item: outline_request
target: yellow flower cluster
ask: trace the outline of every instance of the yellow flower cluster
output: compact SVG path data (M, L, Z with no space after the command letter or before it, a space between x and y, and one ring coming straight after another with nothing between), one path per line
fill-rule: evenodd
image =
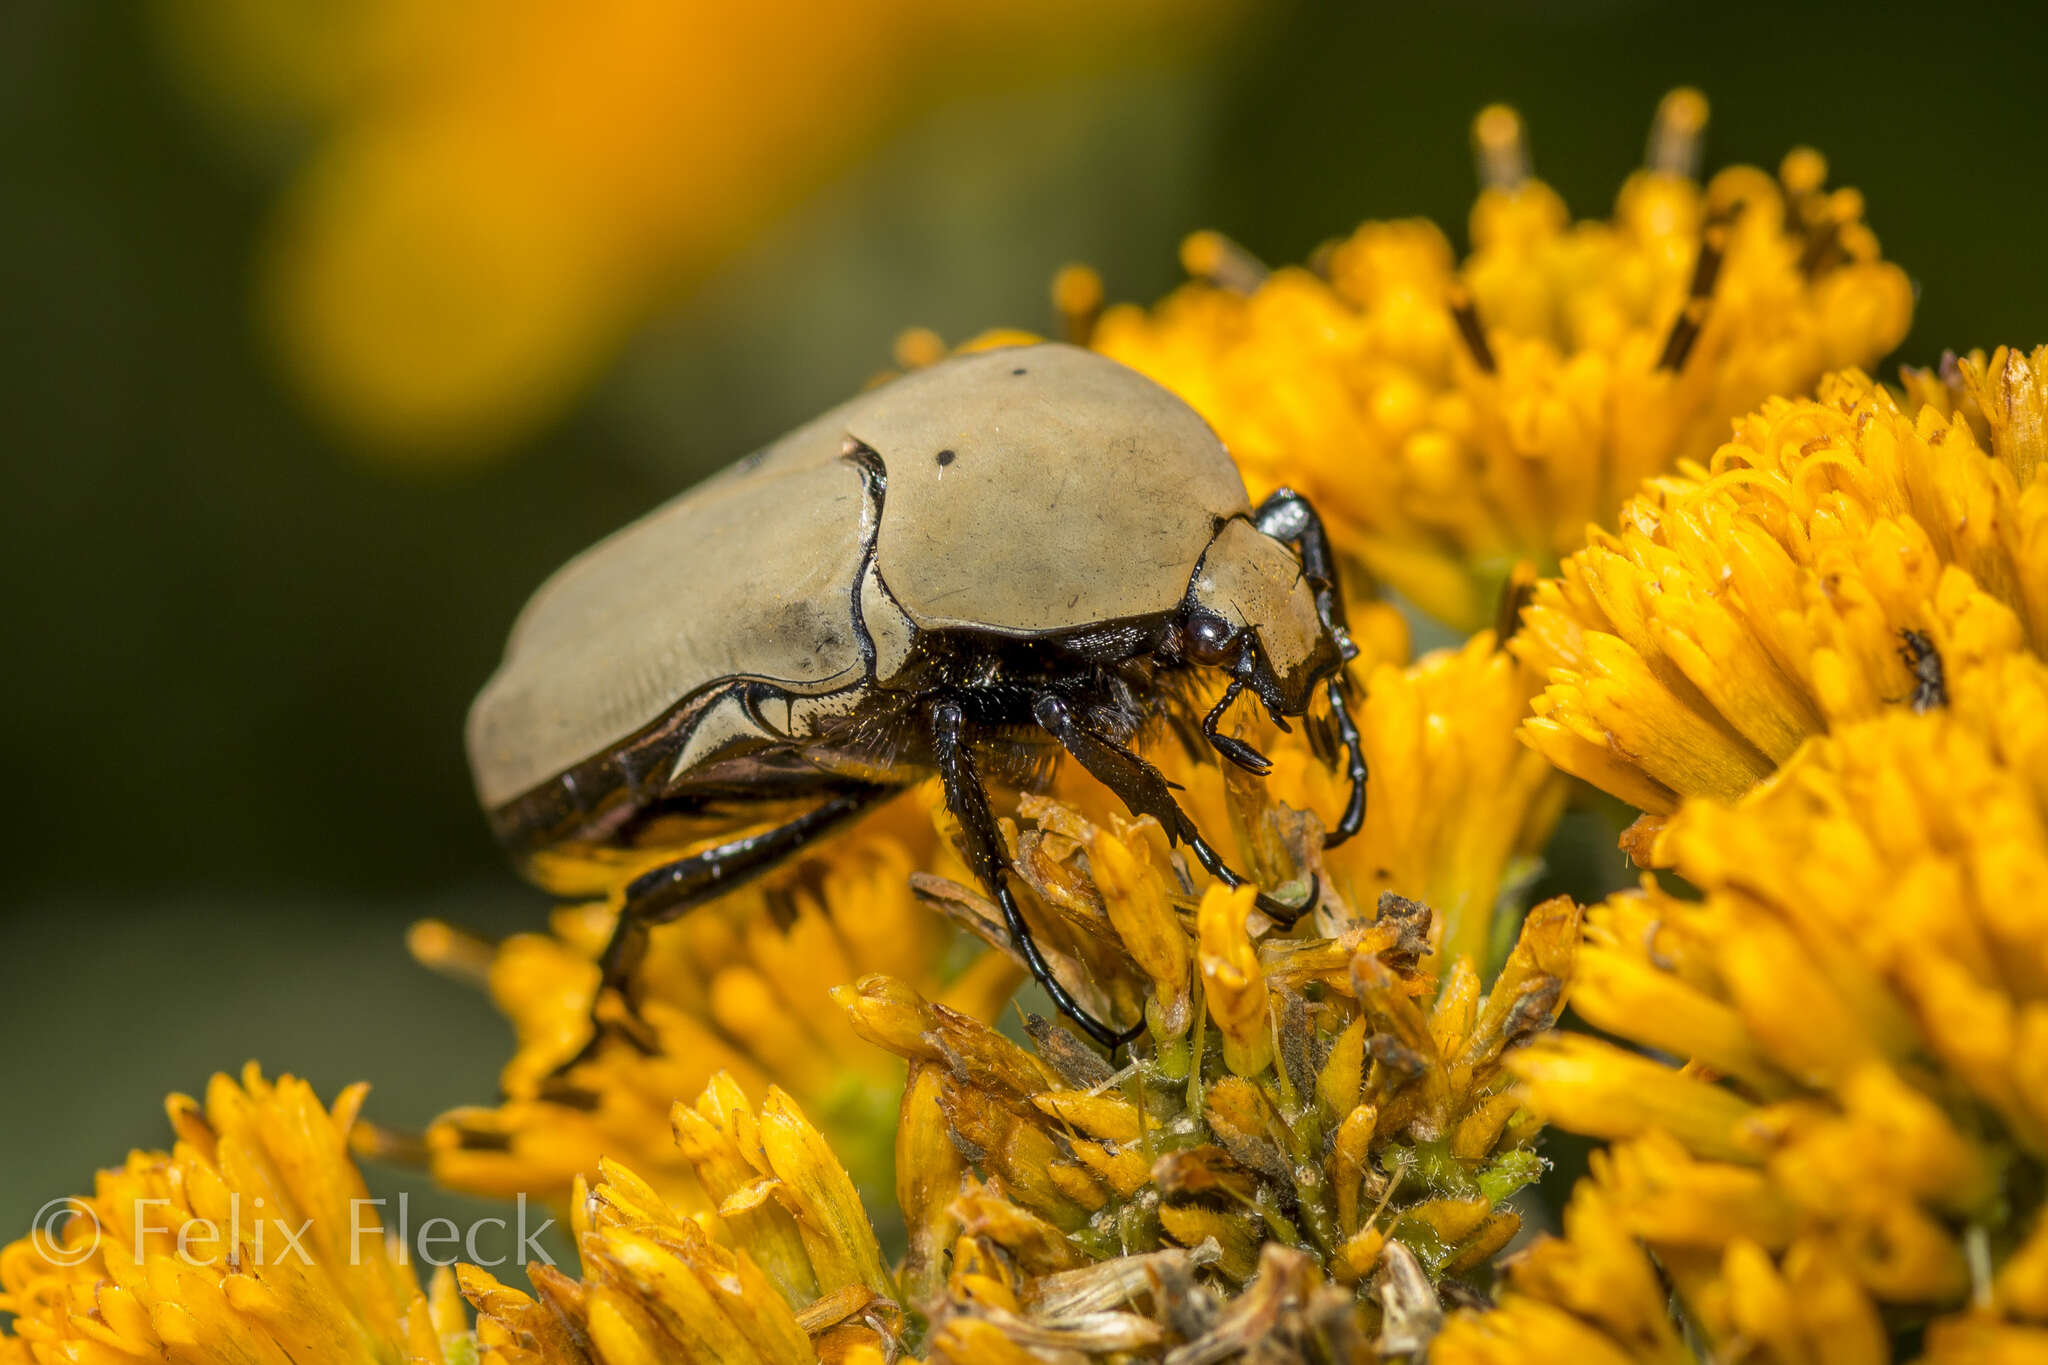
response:
M637 982L634 1016L610 1019L615 1038L563 1075L557 1071L587 1040L601 954L617 912L617 891L641 868L628 856L617 867L556 870L555 880L609 883L613 898L570 906L554 915L554 933L518 935L493 948L437 923L415 928L413 950L429 964L484 985L512 1023L519 1047L500 1078L504 1099L492 1107L455 1109L428 1129L425 1152L438 1181L455 1188L494 1196L525 1192L560 1201L579 1176L595 1176L600 1156L625 1161L665 1195L690 1207L696 1197L693 1170L667 1139L668 1106L723 1071L757 1092L772 1081L802 1098L864 1181L885 1180L901 1068L857 1039L829 995L834 987L873 971L895 974L976 1017L991 1018L1016 986L1017 974L995 957L959 969L957 945L944 923L917 904L908 884L913 871L940 865L940 851L925 811L929 798L913 796L816 848L769 879L654 931Z
M1588 522L1605 524L1642 479L1713 451L1733 418L1775 394L1804 394L1829 370L1874 363L1903 338L1912 305L1907 277L1880 257L1855 190L1825 190L1825 163L1809 150L1788 155L1777 178L1750 167L1727 168L1703 186L1693 179L1706 112L1702 97L1682 89L1660 106L1648 166L1624 183L1610 220L1573 223L1556 193L1530 176L1518 118L1504 107L1485 110L1475 125L1484 187L1471 214L1472 253L1460 263L1440 229L1424 221L1369 223L1318 253L1310 267L1268 271L1213 233L1190 238L1182 257L1197 278L1151 310L1125 305L1092 317L1100 289L1070 275L1056 289L1074 334L1173 388L1212 421L1256 493L1289 483L1315 500L1339 545L1375 578L1443 620L1467 630L1490 621L1503 583L1524 560L1545 573L1583 542Z
M1884 1362L1905 1331L1938 1363L2048 1354L2048 350L1967 355L1886 389L1857 374L1903 334L1910 292L1814 154L1694 181L1705 102L1681 90L1660 107L1647 168L1625 184L1611 220L1575 224L1529 170L1518 119L1496 107L1475 127L1484 188L1463 262L1428 224L1368 224L1303 268L1270 272L1212 233L1189 240L1192 283L1155 309L1103 308L1098 279L1069 270L1055 288L1070 334L1157 376L1211 417L1259 490L1287 482L1315 497L1348 561L1450 623L1473 627L1551 568L1507 626L1414 661L1391 605L1354 605L1360 741L1373 777L1363 831L1325 850L1322 823L1349 795L1311 723L1286 732L1243 710L1238 734L1273 759L1263 779L1159 737L1147 751L1233 866L1304 913L1286 932L1077 768L1000 803L1020 901L1051 967L1098 1018L1144 1022L1131 1056L1105 1059L1055 1022L1025 1017L1028 1046L994 1025L1020 978L1018 945L956 854L953 823L929 784L765 878L653 932L630 1001L586 1054L590 1004L621 891L656 852L577 853L538 869L564 898L550 930L489 945L438 923L414 931L421 960L488 988L518 1038L498 1103L443 1115L417 1149L442 1183L483 1194L539 1193L571 1209L581 1276L533 1265L529 1294L468 1265L423 1291L403 1248L382 1240L347 1151L378 1148L355 1087L327 1110L301 1081L246 1075L169 1106L179 1143L106 1172L71 1220L0 1250L0 1364L559 1365L1309 1361ZM1522 912L1573 773L1647 812L1625 846L1667 876L1586 910L1561 896ZM1602 1140L1554 1235L1505 1260L1545 1122ZM1551 1031L1567 997L1598 1036ZM944 345L913 333L898 360L928 364Z
M648 1365L659 1360L724 1365L878 1365L905 1358L949 1363L1123 1360L1176 1347L1212 1360L1286 1343L1331 1359L1362 1359L1374 1331L1383 1346L1424 1339L1442 1313L1431 1279L1468 1271L1513 1230L1514 1216L1491 1206L1537 1169L1501 1132L1514 1109L1496 1093L1443 1134L1442 1086L1496 1085L1501 1044L1547 1026L1567 969L1576 916L1544 911L1500 987L1483 1000L1459 977L1427 1023L1457 1055L1436 1079L1419 1079L1406 1052L1387 1062L1352 1029L1298 1098L1305 1116L1345 1103L1344 1088L1393 1100L1378 1116L1354 1107L1321 1158L1336 1183L1321 1187L1303 1170L1324 1233L1355 1227L1346 1245L1377 1271L1370 1301L1346 1287L1359 1277L1323 1243L1256 1249L1257 1282L1225 1301L1211 1276L1244 1282L1241 1238L1126 1254L1120 1241L1143 1234L1144 1200L1122 1234L1100 1218L1091 1236L1070 1236L993 1178L972 1174L954 1101L1000 1075L997 1105L1027 1110L1064 1158L1050 1185L1073 1184L1073 1150L1117 1166L1158 1159L1156 1216L1185 1237L1235 1211L1272 1164L1298 1137L1225 1127L1277 1099L1260 1084L1236 1093L1214 1077L1202 1131L1171 1124L1118 1141L1080 1136L1089 1124L1122 1128L1165 1095L1157 1077L1123 1094L1076 1088L1062 1077L1101 1061L1064 1032L1045 1033L1036 1057L956 1012L915 1002L933 1025L903 1107L899 1198L911 1224L911 1256L894 1272L851 1178L822 1134L787 1095L771 1087L758 1111L726 1073L670 1115L674 1140L710 1207L683 1211L619 1163L606 1162L594 1187L578 1181L572 1206L581 1277L531 1263L531 1295L466 1264L422 1294L401 1246L383 1240L346 1147L363 1087L324 1109L301 1081L216 1078L204 1107L177 1096L168 1105L181 1141L172 1155L141 1153L104 1175L71 1222L0 1252L0 1308L17 1315L0 1359L25 1365L226 1365L463 1365ZM1416 988L1428 912L1406 904L1357 939L1367 989ZM892 1008L889 985L873 978L846 999L864 1029ZM1400 990L1376 1007L1414 1016L1417 1004ZM1323 975L1343 975L1343 953L1325 944ZM1252 1194L1268 1223L1288 1211ZM455 1291L477 1311L472 1333ZM1496 1148L1481 1164L1456 1153Z
M1806 737L1887 708L1953 707L2002 749L2039 738L1988 723L2016 658L2048 649L2048 481L2043 480L2048 353L2004 350L1947 364L1941 375L1909 374L1904 398L1855 373L1828 379L1815 400L1774 399L1743 419L1708 464L1653 481L1625 508L1618 532L1600 532L1536 591L1511 649L1550 680L1523 732L1553 762L1652 814L1669 813L1684 796L1735 798L1786 761Z
M0 1361L30 1365L372 1365L398 1361L458 1365L466 1358L452 1339L468 1332L453 1280L444 1274L424 1294L403 1248L387 1241L360 1176L348 1157L348 1134L368 1088L351 1087L327 1110L305 1082L287 1076L268 1083L252 1064L239 1082L216 1075L203 1103L175 1094L165 1106L179 1141L171 1152L134 1151L123 1166L100 1172L93 1194L72 1199L70 1217L0 1250L0 1310L16 1315L11 1333L0 1337Z
M607 1162L594 1189L578 1184L573 1223L584 1273L580 1281L545 1266L529 1267L537 1298L506 1286L478 1267L460 1267L461 1290L476 1308L478 1357L486 1365L634 1365L656 1361L711 1365L810 1365L814 1361L882 1363L896 1357L905 1326L895 1283L852 1181L821 1134L787 1095L771 1088L758 1115L730 1076L720 1073L693 1106L678 1101L673 1114L675 1141L717 1208L693 1217L678 1211L622 1164Z
M1445 920L1444 953L1485 968L1497 960L1524 904L1514 893L1536 871L1565 799L1565 782L1542 759L1516 740L1513 719L1526 713L1530 676L1496 647L1492 631L1481 631L1458 648L1432 652L1405 669L1384 664L1370 673L1359 721L1372 776L1365 828L1357 839L1330 854L1326 862L1355 905L1373 904L1386 890L1425 901Z
M1430 1357L1443 1365L1530 1359L1691 1361L1666 1310L1667 1279L1690 1326L1719 1359L1885 1362L1894 1326L1923 1328L1929 1361L2023 1360L2048 1350L2048 1008L2048 767L2009 765L1965 716L1897 710L1821 738L1739 802L1688 801L1656 838L1655 853L1703 893L1694 900L1646 886L1591 910L1572 1003L1589 1022L1653 1053L1691 1059L1683 1068L1593 1037L1554 1035L1514 1059L1530 1103L1553 1124L1610 1140L1567 1211L1564 1238L1535 1245L1508 1273L1508 1292L1495 1312L1453 1320ZM1987 719L2038 733L2048 697L2048 666L2029 660Z
M1192 898L1152 821L1091 823L1061 803L1027 799L1017 864L1046 925L1040 946L1087 984L1091 1004L1125 1017L1143 1010L1154 1049L1119 1073L1056 1026L1030 1021L1036 1054L882 976L839 992L863 1034L913 1067L898 1138L898 1199L910 1232L905 1284L933 1316L936 1343L969 1341L1019 1331L1012 1319L1043 1294L1038 1278L1180 1249L1230 1292L1244 1290L1276 1243L1300 1255L1303 1292L1326 1281L1347 1288L1399 1277L1387 1264L1413 1261L1418 1285L1480 1273L1520 1226L1505 1198L1542 1171L1502 1061L1511 1048L1551 1024L1571 974L1579 915L1565 898L1537 907L1490 988L1468 957L1431 969L1434 919L1424 904L1386 893L1371 918L1355 912L1326 878L1317 914L1326 936L1278 939L1260 933L1251 889L1214 886ZM983 936L1001 941L999 912L970 890L926 882L927 894ZM1190 1333L1165 1304L1155 1315L1118 1350ZM1291 821L1264 811L1265 837L1286 844ZM1364 1339L1383 1327L1375 1312L1352 1324Z
M1503 1201L1542 1170L1502 1061L1508 1049L1550 1026L1570 974L1579 916L1566 900L1539 907L1490 991L1462 958L1440 976L1426 969L1433 939L1428 908L1389 894L1373 920L1359 920L1326 889L1319 913L1347 926L1338 937L1258 941L1252 891L1211 887L1197 902L1151 820L1097 827L1057 801L1036 799L1016 846L1054 961L1085 968L1096 1006L1145 1009L1157 1054L1118 1073L1065 1030L1032 1020L1035 1052L885 976L837 991L859 1033L911 1062L896 1135L896 1195L909 1250L893 1275L843 1165L788 1098L773 1090L758 1116L725 1074L673 1115L677 1145L703 1190L708 1211L685 1216L621 1165L605 1162L596 1188L575 1198L582 1281L537 1267L532 1298L464 1266L462 1288L479 1310L478 1343L488 1365L580 1365L652 1361L877 1362L917 1349L933 1362L1110 1360L1179 1349L1213 1359L1286 1338L1359 1358L1370 1341L1399 1342L1442 1317L1436 1282L1479 1274L1520 1225ZM1001 916L973 891L927 875L920 893L997 941ZM1267 809L1268 834L1284 839L1284 815Z

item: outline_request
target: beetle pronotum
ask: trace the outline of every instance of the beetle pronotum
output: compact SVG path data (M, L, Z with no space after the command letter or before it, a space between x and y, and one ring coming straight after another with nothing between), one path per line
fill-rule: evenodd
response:
M1179 807L1165 778L1131 746L1150 721L1186 702L1195 669L1226 670L1229 684L1198 730L1226 760L1263 775L1269 761L1217 726L1245 692L1277 718L1306 715L1319 692L1328 702L1327 754L1346 758L1352 795L1328 842L1355 834L1364 816L1366 764L1346 700L1343 663L1352 656L1330 548L1309 502L1284 488L1253 509L1226 449L1194 410L1146 377L1086 350L1051 343L962 355L861 395L688 491L574 559L541 587L514 625L504 660L471 709L467 740L478 792L499 837L523 859L557 848L633 846L656 817L688 815L704 833L782 822L674 860L631 881L604 962L600 993L627 988L648 930L762 872L911 783L936 771L971 864L1032 972L1066 1015L1110 1047L1136 1037L1088 1014L1047 967L1008 883L1009 859L983 780L990 773L1023 780L1063 751L1230 886L1243 882ZM1262 895L1260 907L1284 924L1301 912Z

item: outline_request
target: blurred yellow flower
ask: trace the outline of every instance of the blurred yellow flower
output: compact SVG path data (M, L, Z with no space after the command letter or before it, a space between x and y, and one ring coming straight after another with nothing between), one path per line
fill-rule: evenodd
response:
M1728 168L1703 186L1693 179L1707 110L1698 92L1679 90L1660 106L1648 166L1624 183L1610 220L1572 223L1556 192L1530 177L1519 119L1501 106L1482 112L1474 128L1484 186L1471 215L1472 254L1458 263L1443 232L1425 221L1370 223L1316 254L1309 268L1267 269L1211 232L1189 238L1182 257L1196 279L1151 310L1123 304L1094 316L1101 294L1084 276L1063 276L1055 292L1077 337L1166 383L1210 419L1244 469L1255 496L1288 483L1314 498L1338 544L1374 577L1448 623L1468 630L1491 620L1502 585L1521 561L1547 572L1583 542L1587 522L1605 524L1641 479L1712 451L1731 419L1772 395L1805 393L1829 370L1876 362L1905 335L1912 293L1904 273L1880 259L1855 190L1824 190L1825 165L1814 152L1793 152L1775 178L1751 167Z
M2006 688L2012 659L2048 648L2048 483L2042 477L2048 353L2004 350L1946 366L1947 377L1909 373L1905 399L1855 372L1828 379L1815 400L1774 399L1743 419L1710 461L1652 481L1626 506L1617 532L1601 532L1537 590L1510 648L1550 681L1522 733L1553 762L1652 814L1670 812L1684 796L1737 797L1787 759L1808 735L1890 708L1952 707L1964 716L1987 717ZM1978 727L1996 746L2039 745L2038 725L2012 718Z
M1590 911L1572 1005L1588 1021L1651 1055L1585 1036L1554 1035L1511 1058L1529 1103L1553 1124L1610 1140L1572 1201L1563 1239L1535 1245L1508 1273L1509 1293L1495 1313L1454 1319L1431 1358L1448 1363L1526 1359L1537 1342L1580 1343L1579 1359L1684 1360L1649 1253L1714 1358L1885 1362L1897 1323L1924 1324L1929 1360L2028 1359L2048 1337L2048 775L2038 748L2017 765L1961 714L1899 708L1811 741L1789 764L1738 801L1688 800L1655 838L1654 854L1702 892L1696 901L1646 885ZM2048 666L2027 657L1982 718L1993 728L2040 729Z
M173 1094L165 1106L179 1141L171 1152L135 1151L122 1166L100 1172L94 1193L71 1200L72 1215L0 1250L0 1310L16 1315L11 1333L0 1337L0 1359L49 1365L385 1365L402 1360L435 1365L466 1360L464 1312L445 1271L424 1294L401 1244L388 1241L348 1152L348 1134L368 1087L352 1086L325 1109L305 1082L286 1076L269 1083L251 1063L239 1082L215 1075L203 1102Z
M640 322L910 111L945 94L1080 65L1106 53L1136 48L1148 60L1206 37L1237 7L1234 0L1092 6L1069 0L1020 6L965 6L921 0L723 4L707 0L368 0L339 6L315 0L158 0L173 59L204 97L242 124L294 119L310 125L311 148L277 211L261 264L261 304L294 378L326 416L376 447L441 454L486 451L558 413Z
M426 962L485 985L511 1022L519 1045L500 1078L504 1099L493 1107L456 1109L428 1129L426 1154L438 1181L459 1189L502 1196L521 1191L560 1201L578 1176L595 1176L600 1156L626 1161L667 1198L697 1207L693 1169L668 1139L668 1106L725 1072L755 1091L773 1082L803 1098L865 1182L884 1181L902 1066L859 1041L830 997L831 989L875 970L896 974L977 1017L994 1017L1019 975L995 957L966 967L953 931L918 903L909 886L912 872L941 864L925 796L911 796L817 847L773 876L654 931L637 980L636 1018L614 1020L614 1037L562 1076L556 1072L587 1040L599 956L611 932L618 890L641 868L626 858L610 869L557 869L562 881L593 877L610 884L613 898L558 910L551 934L522 934L494 947L432 922L414 929L413 949Z

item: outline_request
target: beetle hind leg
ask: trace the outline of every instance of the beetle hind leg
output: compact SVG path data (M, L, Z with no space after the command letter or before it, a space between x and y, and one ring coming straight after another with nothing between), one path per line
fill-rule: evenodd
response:
M1049 692L1040 694L1033 707L1038 722L1084 769L1111 790L1135 816L1155 818L1166 830L1170 840L1185 844L1209 875L1233 889L1246 882L1206 840L1172 794L1174 785L1153 765L1139 755L1086 727L1063 697ZM1290 927L1319 900L1319 886L1312 880L1307 898L1297 907L1281 902L1262 890L1258 894L1256 908L1283 927Z
M615 1032L600 1017L599 1008L609 994L617 993L631 1011L630 986L646 950L648 929L674 920L693 909L748 882L895 793L895 787L865 784L835 793L786 824L727 842L649 870L626 885L619 917L600 961L600 982L591 1004L591 1037L577 1053L555 1069L558 1078L594 1055L606 1037Z
M967 745L965 716L957 701L941 700L932 705L928 713L930 737L948 808L960 825L970 866L1003 915L1006 930L1031 973L1061 1011L1093 1039L1113 1052L1142 1035L1147 1025L1142 1021L1122 1031L1096 1018L1078 1003L1050 969L1007 882L1011 861Z

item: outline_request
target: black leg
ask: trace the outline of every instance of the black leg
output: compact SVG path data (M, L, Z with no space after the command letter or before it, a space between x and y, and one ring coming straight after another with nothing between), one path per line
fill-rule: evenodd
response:
M1061 1010L1097 1042L1113 1051L1143 1034L1143 1021L1122 1032L1090 1015L1071 995L1049 968L1007 883L1011 861L966 743L964 715L957 701L943 700L933 703L928 713L931 741L948 808L961 827L970 866L1002 912L1007 931L1032 974Z
M1366 814L1368 767L1362 751L1362 740L1348 706L1344 689L1339 678L1332 678L1327 686L1326 693L1341 744L1345 752L1350 789L1345 810L1336 826L1325 834L1324 849L1336 847L1359 832Z
M607 992L616 991L630 1003L628 989L646 949L648 928L670 921L764 873L806 845L896 793L896 787L865 785L838 793L784 825L723 844L647 871L627 885L618 920L600 961L601 979L592 1003L592 1035L584 1047L555 1071L558 1076L594 1054L605 1035L596 1010Z
M1174 786L1146 759L1082 725L1064 698L1052 693L1041 693L1033 706L1037 722L1097 780L1110 789L1134 815L1158 819L1172 842L1185 843L1205 870L1215 879L1235 889L1247 880L1233 870L1204 838L1172 794ZM1257 898L1258 909L1283 927L1291 926L1318 899L1314 885L1301 907L1288 906L1261 891Z
M1224 716L1246 686L1244 679L1240 677L1234 679L1200 724L1200 731L1205 740L1220 753L1241 768L1255 776L1264 777L1271 771L1271 761L1251 745L1235 737L1222 735L1218 728ZM1253 657L1248 650L1239 656L1248 664Z
M1260 531L1295 547L1314 592L1319 620L1339 642L1345 665L1358 654L1350 638L1338 583L1335 559L1322 523L1308 500L1291 488L1283 487L1271 494L1257 509L1253 518ZM1343 667L1329 679L1325 690L1346 755L1351 791L1343 816L1326 834L1325 847L1335 847L1354 836L1362 827L1366 806L1367 765L1362 752L1362 741L1344 697Z

